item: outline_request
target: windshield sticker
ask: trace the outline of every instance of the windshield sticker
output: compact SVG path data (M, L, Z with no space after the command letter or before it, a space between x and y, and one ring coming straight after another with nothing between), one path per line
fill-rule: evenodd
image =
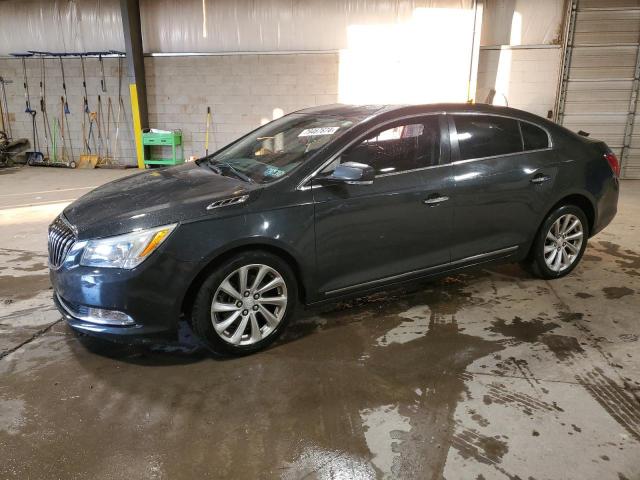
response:
M285 172L282 170L276 167L271 166L267 168L266 168L264 172L265 177L266 176L273 177L278 177L282 176Z
M314 136L331 135L341 128L339 127L317 127L315 128L311 128L303 130L298 136L299 137Z

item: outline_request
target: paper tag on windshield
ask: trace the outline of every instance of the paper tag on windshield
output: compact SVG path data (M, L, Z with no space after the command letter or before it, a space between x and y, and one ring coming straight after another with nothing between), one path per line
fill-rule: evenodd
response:
M299 137L312 136L331 135L335 133L341 127L317 127L315 128L311 128L303 130L298 136Z

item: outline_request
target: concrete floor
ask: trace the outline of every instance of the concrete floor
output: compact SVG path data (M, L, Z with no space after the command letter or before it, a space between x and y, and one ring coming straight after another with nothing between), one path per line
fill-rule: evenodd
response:
M46 224L69 201L93 186L131 171L78 171L26 168L0 172L0 478L186 478L283 478L356 479L392 477L430 479L640 479L640 182L623 181L619 214L611 226L591 241L581 265L567 278L552 283L531 278L514 265L485 269L304 314L293 322L285 338L268 351L242 359L216 360L193 348L165 344L147 348L116 346L74 335L53 310L45 265Z

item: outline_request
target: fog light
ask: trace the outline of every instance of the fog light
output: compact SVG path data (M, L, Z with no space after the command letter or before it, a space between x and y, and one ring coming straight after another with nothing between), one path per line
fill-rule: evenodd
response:
M87 312L86 316L83 320L95 323L110 325L122 325L120 326L130 325L134 323L133 319L128 315L123 312L113 310L109 310L91 307L87 307Z
M127 314L119 311L86 306L71 303L64 300L58 294L57 298L62 307L72 316L83 321L102 325L121 326L127 326L135 324L134 320Z

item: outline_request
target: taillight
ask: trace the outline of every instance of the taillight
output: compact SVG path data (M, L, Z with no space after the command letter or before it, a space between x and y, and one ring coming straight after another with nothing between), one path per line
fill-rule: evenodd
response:
M610 152L604 154L604 157L607 161L616 177L620 177L620 164L617 158L614 153Z

